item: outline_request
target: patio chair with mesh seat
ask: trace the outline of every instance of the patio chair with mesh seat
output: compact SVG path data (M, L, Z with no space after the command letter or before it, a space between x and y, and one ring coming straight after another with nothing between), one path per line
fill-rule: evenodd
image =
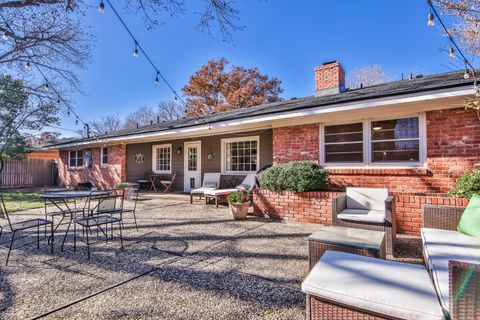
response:
M9 230L12 234L5 265L8 265L10 255L17 232L32 229L37 229L37 249L39 249L40 237L40 227L46 226L50 225L51 235L49 239L50 244L51 248L51 253L53 253L53 242L54 232L53 225L52 221L45 219L33 219L14 222L10 219L10 216L6 209L2 194L0 196L0 220L6 220L8 224L4 225L0 225L0 239L3 232L3 228Z
M110 225L113 238L113 232L114 224L118 224L121 247L123 250L122 223L122 212L123 200L122 202L123 195L119 195L114 193L102 196L95 196L91 195L88 199L86 209L81 217L74 220L74 251L76 251L76 242L77 238L76 229L78 224L85 231L88 259L90 259L90 243L89 234L92 230L92 228L97 228L97 235L99 229L105 236L106 241L108 241L108 226ZM119 214L119 216L113 216L113 214Z

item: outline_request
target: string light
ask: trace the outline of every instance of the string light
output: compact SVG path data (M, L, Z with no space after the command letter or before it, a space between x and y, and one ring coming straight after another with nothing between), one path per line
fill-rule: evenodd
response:
M103 0L102 0L99 5L98 9L99 13L103 14L105 11L105 6L103 2Z
M30 63L31 62L27 62L25 65L25 69L28 70L29 70L31 66Z
M138 48L138 44L135 40L135 48L133 53L133 57L136 58L138 58L139 54Z
M434 27L435 23L434 21L434 17L433 13L430 12L428 15L428 21L427 23L428 27Z
M126 31L130 36L135 43L135 48L133 52L133 57L136 58L138 57L140 50L145 58L152 67L156 73L156 79L155 83L160 83L160 79L174 94L175 100L180 100L184 107L189 108L185 101L181 98L172 86L163 75L145 50L142 46L137 40L116 9L112 4L111 0L106 0L105 3L108 4L111 10L117 18ZM103 3L103 0L100 1Z
M9 39L9 36L5 30L2 36L2 38L5 42L6 41Z
M44 90L47 91L49 90L49 84L47 81L44 85Z
M75 124L78 125L78 116L75 121Z
M61 103L60 96L61 95L58 95L57 100L57 104L60 104Z
M70 107L68 107L67 112L67 116L70 116Z
M456 57L455 52L455 51L452 46L451 48L450 46L449 51L449 57L453 59Z
M469 79L470 77L470 72L469 74L468 70L465 70L464 77L464 79Z

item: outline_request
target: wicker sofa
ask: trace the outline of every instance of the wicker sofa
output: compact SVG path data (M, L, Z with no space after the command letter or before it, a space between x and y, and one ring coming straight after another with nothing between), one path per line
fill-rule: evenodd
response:
M480 319L480 241L476 239L454 231L464 209L447 207L424 206L424 227L421 231L426 268L422 266L355 255L339 252L327 251L315 266L302 284L302 290L307 294L307 319L446 319L457 320Z
M452 319L480 319L480 240L455 231L465 208L443 206L425 205L423 212L424 223L421 232L425 264L435 286L440 303L445 313L451 314Z

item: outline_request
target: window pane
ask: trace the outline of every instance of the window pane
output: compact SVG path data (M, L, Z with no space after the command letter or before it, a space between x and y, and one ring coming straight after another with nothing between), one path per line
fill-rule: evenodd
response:
M75 167L76 165L76 159L74 158L70 158L70 161L69 166L71 167Z
M373 121L371 128L372 136L372 140L384 140L418 138L419 136L419 124L418 119L416 116L415 118L397 119L393 120L379 121Z
M83 151L82 150L78 150L77 153L77 158L83 158Z
M354 163L363 162L363 123L355 123L353 124L326 126L324 131L325 133L325 162L333 162Z
M78 158L77 161L77 166L79 167L83 166L83 158Z
M377 162L402 161L419 162L419 140L409 140L407 141L398 141L376 142L372 143L372 161Z
M257 153L257 147L258 143L254 140L245 140L247 141L230 142L226 142L225 147L226 152L225 155L226 159L225 163L226 165L225 169L228 171L243 171L241 172L256 171L257 169L256 163Z
M334 144L325 146L325 156L326 154L325 162L363 162L363 143L355 143L353 144Z
M102 164L107 164L108 162L108 148L103 148L102 151L103 149L102 154Z

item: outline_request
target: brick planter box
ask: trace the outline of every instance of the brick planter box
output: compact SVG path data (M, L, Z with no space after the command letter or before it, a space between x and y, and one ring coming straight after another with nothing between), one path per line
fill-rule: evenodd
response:
M254 207L254 214L262 216L266 215L272 217L291 221L327 224L331 224L332 207L331 200L342 192L324 191L293 193L286 191L274 192L264 189L257 189L253 191ZM395 199L397 223L397 232L417 236L422 226L422 205L429 204L464 207L469 203L467 199L450 198L441 194L423 195L419 195L403 193L394 193Z

